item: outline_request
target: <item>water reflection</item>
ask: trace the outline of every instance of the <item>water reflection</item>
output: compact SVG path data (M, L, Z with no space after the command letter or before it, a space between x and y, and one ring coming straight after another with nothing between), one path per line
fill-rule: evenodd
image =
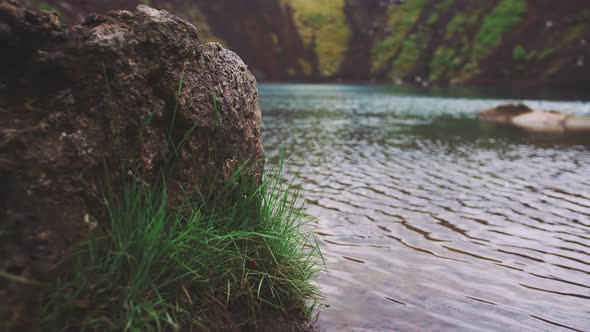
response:
M283 145L293 155L285 174L297 176L296 185L303 189L308 213L315 218L314 228L330 269L319 278L328 306L321 309L319 326L327 331L400 330L406 331L445 330L493 331L504 330L543 331L590 330L590 232L590 140L588 135L547 136L530 134L511 128L498 128L479 123L474 117L477 111L506 101L495 99L470 99L434 97L432 91L402 90L383 87L296 85L262 85L261 90L264 136L267 150L272 151ZM555 109L579 115L590 115L590 102L526 101L534 109Z

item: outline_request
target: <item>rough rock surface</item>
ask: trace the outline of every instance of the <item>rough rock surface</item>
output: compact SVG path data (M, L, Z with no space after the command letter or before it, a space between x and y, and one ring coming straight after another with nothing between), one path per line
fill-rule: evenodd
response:
M107 173L116 179L123 160L126 168L143 181L155 181L165 173L169 184L182 183L184 187L203 186L214 173L222 181L236 166L249 161L256 165L253 176L259 179L264 155L260 136L261 116L255 79L237 55L215 43L198 43L197 31L192 25L166 12L140 5L135 12L117 11L104 15L91 15L78 25L67 27L60 25L58 17L49 12L28 10L15 0L0 1L0 172L0 272L41 282L50 280L55 274L61 260L96 220L101 221L100 188ZM0 277L0 294L4 308L10 307L10 319L17 319L37 289Z

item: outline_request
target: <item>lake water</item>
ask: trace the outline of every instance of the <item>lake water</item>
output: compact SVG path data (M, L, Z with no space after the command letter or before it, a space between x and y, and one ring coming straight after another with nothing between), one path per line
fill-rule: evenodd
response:
M283 145L292 156L286 167L287 175L296 177L295 184L303 190L306 207L329 269L318 278L323 297L319 310L318 327L329 331L590 331L590 137L586 135L567 136L537 135L510 128L499 128L479 123L475 118L477 111L509 101L524 101L533 109L562 111L590 117L590 101L550 101L542 99L578 99L580 95L538 90L522 93L512 90L428 90L373 86L321 85L264 85L260 86L265 147L269 153Z

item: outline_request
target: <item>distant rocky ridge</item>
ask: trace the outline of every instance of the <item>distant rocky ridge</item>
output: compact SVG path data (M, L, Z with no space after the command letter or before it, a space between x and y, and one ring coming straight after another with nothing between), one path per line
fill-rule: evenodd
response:
M553 0L492 0L488 1L446 0L253 0L246 1L232 0L89 0L85 1L61 0L28 0L30 5L59 12L64 19L77 20L91 12L104 12L111 9L131 9L141 2L170 11L197 25L201 39L219 42L241 54L250 69L260 80L279 81L367 81L422 84L468 84L513 82L517 83L553 85L588 85L590 81L590 4L585 0L573 0L557 3Z

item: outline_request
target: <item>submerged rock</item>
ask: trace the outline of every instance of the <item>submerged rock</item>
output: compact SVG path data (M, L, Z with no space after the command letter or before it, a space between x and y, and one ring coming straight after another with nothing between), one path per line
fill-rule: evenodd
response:
M510 125L534 132L558 133L573 132L590 132L590 118L566 114L556 111L535 111L522 104L515 105L513 104L507 104L480 112L477 117L484 122L500 125Z
M236 54L215 43L200 44L196 27L164 11L140 5L135 12L121 11L87 17L80 25L63 27L55 14L27 9L16 0L0 1L0 74L0 210L0 271L10 274L11 279L0 277L0 294L5 312L0 312L0 318L21 321L35 309L28 308L37 290L16 281L25 279L40 282L51 280L59 269L59 263L92 226L104 219L101 187L106 181L121 182L121 177L133 175L145 183L152 183L164 177L170 188L170 196L180 195L180 184L185 188L203 188L213 176L221 182L238 166L248 162L254 165L252 175L256 181L260 179L264 154L260 136L261 120L256 82L244 63Z

